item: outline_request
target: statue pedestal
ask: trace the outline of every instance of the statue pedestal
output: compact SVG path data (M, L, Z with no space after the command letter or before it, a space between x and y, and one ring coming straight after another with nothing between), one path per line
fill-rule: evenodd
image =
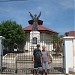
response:
M40 43L40 32L38 31L31 31L30 34L30 43L32 44L29 44L33 47L37 47L35 46Z

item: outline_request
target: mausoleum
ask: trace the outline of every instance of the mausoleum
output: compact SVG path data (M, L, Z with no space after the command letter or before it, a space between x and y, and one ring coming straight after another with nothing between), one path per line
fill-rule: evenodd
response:
M40 44L41 46L44 45L46 46L47 50L51 51L53 48L53 43L52 45L50 37L53 33L57 33L57 32L53 30L43 26L43 21L38 19L37 21L33 21L35 20L33 18L36 16L33 16L30 12L30 14L32 18L32 20L30 20L28 21L29 25L30 26L28 26L24 28L23 28L26 34L26 43L24 49L25 50L32 51L34 47L35 49L36 45L36 44ZM39 16L36 17L37 19L38 17ZM39 15L40 15L40 14L39 13Z

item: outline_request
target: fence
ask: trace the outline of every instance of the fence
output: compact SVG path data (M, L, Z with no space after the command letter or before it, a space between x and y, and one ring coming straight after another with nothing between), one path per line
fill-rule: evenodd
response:
M37 45L30 46L32 45L28 43L30 42L26 43L24 50L25 49L23 52L18 52L20 53L16 52L9 52L8 54L8 52L4 55L2 57L2 68L1 73L6 73L4 74L8 73L6 74L10 73L25 74L32 74L33 72L34 66L34 62L33 64L32 59L33 51L36 46ZM44 42L40 42L38 43L42 45L40 46L45 45L47 50L48 50L49 55L52 55L52 61L49 65L49 69L48 72L49 74L52 73L56 73L54 74L59 73L63 73L64 72L63 63L63 50L61 46L61 51L59 47L58 49L57 46L53 48L53 45L55 45L50 43L52 42L46 41Z

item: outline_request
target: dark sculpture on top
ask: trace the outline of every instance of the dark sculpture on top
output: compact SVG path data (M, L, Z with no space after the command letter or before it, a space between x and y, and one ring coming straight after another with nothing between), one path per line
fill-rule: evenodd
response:
M36 14L33 16L29 11L31 18L32 16L33 24L32 30L34 31L38 30L38 26L37 28L39 18L41 15L41 11L38 16Z

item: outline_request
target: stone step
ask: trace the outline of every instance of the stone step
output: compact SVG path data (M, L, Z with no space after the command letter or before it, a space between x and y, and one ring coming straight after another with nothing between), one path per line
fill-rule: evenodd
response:
M19 60L15 60L18 61L32 61L32 59L17 59Z
M32 63L32 61L22 61L18 60L15 62L20 63Z
M30 58L26 57L17 57L17 59L33 59L29 57Z
M32 61L32 58L17 58L17 60L23 61L21 60L26 61Z
M17 56L17 58L24 58L31 59L33 57L31 56Z

